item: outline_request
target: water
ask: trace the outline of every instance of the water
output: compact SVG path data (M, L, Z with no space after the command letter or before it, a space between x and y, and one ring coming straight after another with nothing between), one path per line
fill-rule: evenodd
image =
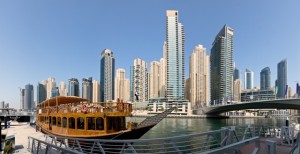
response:
M206 132L208 131L220 129L221 127L228 126L234 126L251 124L254 125L275 126L279 127L284 126L286 121L286 117L281 117L277 118L231 118L225 119L211 118L205 119L207 118L165 118L142 137L142 138L146 139L147 138L160 138L167 137L184 135L189 134ZM146 118L142 118L132 117L131 119L127 119L133 121L140 122ZM300 118L290 118L290 124L293 123L299 123L300 119Z

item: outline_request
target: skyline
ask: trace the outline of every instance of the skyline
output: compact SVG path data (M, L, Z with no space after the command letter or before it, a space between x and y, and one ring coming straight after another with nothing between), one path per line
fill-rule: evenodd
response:
M152 61L159 61L162 56L166 32L165 27L165 10L178 10L180 22L185 25L185 64L189 64L189 57L196 45L201 44L207 49L207 54L210 55L211 46L215 36L225 23L235 30L234 43L234 58L235 66L240 69L240 73L244 74L246 67L254 71L254 86L259 86L259 72L266 67L271 67L271 87L277 77L277 65L283 58L288 60L288 84L295 92L296 81L300 80L300 71L297 67L297 61L300 57L300 23L297 16L300 12L297 8L300 2L264 1L246 2L234 1L226 2L206 1L200 2L196 1L182 2L178 1L166 2L134 1L93 1L86 3L75 1L36 2L30 1L15 3L8 1L0 1L0 69L2 75L0 83L0 101L4 101L14 107L19 109L19 87L23 88L27 83L34 84L36 99L36 83L51 77L55 77L57 84L61 81L67 82L69 78L77 78L80 82L82 78L92 77L100 82L100 57L102 50L107 48L113 51L116 61L116 68L122 68L126 70L126 78L129 78L129 67L133 65L133 60L139 58L147 62L148 68ZM189 76L188 65L185 65L185 79ZM228 8L228 12L224 12L224 8ZM121 5L115 5L116 2Z

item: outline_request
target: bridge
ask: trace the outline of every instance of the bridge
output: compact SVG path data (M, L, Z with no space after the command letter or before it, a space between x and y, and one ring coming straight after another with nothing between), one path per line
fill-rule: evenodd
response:
M293 109L300 110L300 98L295 98L291 99L284 99L266 100L262 100L250 102L226 103L213 105L208 107L199 108L194 110L197 114L216 115L226 112L237 110L256 109Z

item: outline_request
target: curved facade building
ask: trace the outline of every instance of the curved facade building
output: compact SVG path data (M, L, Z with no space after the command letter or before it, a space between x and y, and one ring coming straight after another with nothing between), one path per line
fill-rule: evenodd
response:
M271 89L271 72L269 67L265 67L265 68L261 70L260 75L260 89L263 90L267 90Z
M247 90L253 89L254 85L253 87L254 83L254 72L248 69L246 69L245 74L244 87L245 85L244 89Z
M281 61L280 61L277 66L277 85L278 87L277 98L285 98L285 97L287 94L287 60L285 59Z
M26 111L31 111L33 109L34 105L34 94L33 85L29 84L27 85L25 85L24 94L24 108L22 108Z

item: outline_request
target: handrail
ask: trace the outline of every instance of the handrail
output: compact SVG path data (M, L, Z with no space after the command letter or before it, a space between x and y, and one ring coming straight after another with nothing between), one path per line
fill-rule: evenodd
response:
M240 153L239 149L243 146L255 142L255 146L251 153L256 153L260 150L259 142L259 138L266 135L269 128L274 129L273 127L269 127L252 125L244 125L242 126L237 126L223 127L220 129L207 132L162 138L148 139L115 140L105 139L93 139L75 138L60 136L46 135L46 142L39 142L39 140L31 140L36 143L34 147L29 142L28 148L45 149L58 149L55 147L58 147L81 153L198 153L209 154L229 152L235 151ZM298 134L298 140L292 150L295 151L299 151L300 139L300 134ZM49 144L56 146L53 148L47 144ZM297 152L290 152L290 154L293 154Z
M29 140L28 149L31 153L40 153L42 152L46 154L50 153L50 154L54 152L64 153L75 154L81 154L83 153L73 150L72 150L54 145L52 144L29 136L28 139ZM45 148L43 149L40 147L45 146ZM32 140L32 141L30 145L30 140ZM30 146L31 145L31 148Z

